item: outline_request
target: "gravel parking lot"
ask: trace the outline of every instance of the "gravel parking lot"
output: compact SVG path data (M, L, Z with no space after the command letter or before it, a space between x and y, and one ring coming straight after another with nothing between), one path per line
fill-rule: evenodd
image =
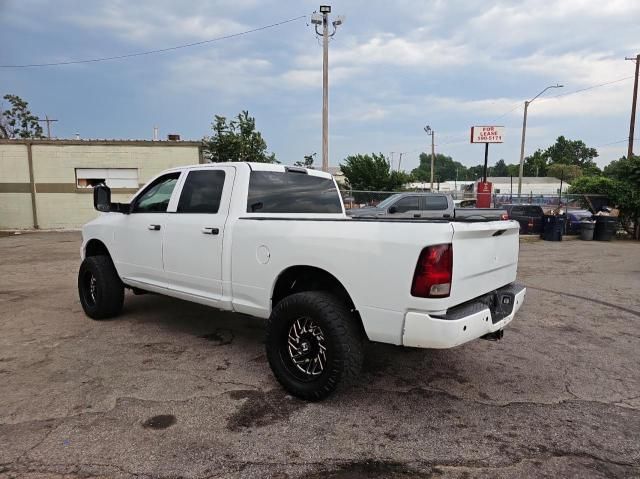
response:
M525 305L500 342L477 341L454 350L421 350L371 344L361 380L352 388L321 403L305 403L287 396L273 379L264 352L262 321L154 295L127 296L122 317L97 323L85 317L76 296L76 274L79 263L80 233L32 233L0 238L0 478L177 477L369 478L456 477L640 477L640 244L629 242L522 242L519 279L530 288Z

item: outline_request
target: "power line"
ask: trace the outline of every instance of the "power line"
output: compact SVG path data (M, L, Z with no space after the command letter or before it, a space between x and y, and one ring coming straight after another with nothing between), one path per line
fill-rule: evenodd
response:
M544 101L549 100L555 98L563 97L590 90L601 87L606 86L624 81L633 78L633 76L628 76L626 77L610 81L584 88L569 92L551 96L542 99L539 101Z
M306 17L306 15L302 15L297 17L245 31L227 35L207 40L159 49L114 56L90 59L74 60L61 62L43 63L24 64L18 65L0 65L0 68L27 68L70 65L75 64L92 63L124 59L160 53L202 45L237 37L287 24Z
M594 85L576 90L543 98L539 100L540 102L549 100L555 98L565 97L571 95L613 84L617 83L633 78L633 76L628 76L621 78L617 79ZM523 102L518 102L515 106L506 112L495 118L493 121L496 121L511 113L517 109L521 107Z
M616 144L618 144L626 142L630 139L626 138L621 140L611 142L604 144L599 145L594 147L595 148L599 148ZM634 140L638 140L638 138L634 138Z

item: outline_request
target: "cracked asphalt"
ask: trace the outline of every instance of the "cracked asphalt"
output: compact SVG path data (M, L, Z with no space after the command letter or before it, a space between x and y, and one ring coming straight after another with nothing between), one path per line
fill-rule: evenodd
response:
M102 322L91 321L82 314L76 291L80 236L78 232L26 234L0 237L0 478L228 478L261 477L283 478L550 477L640 477L640 244L631 242L522 242L519 278L530 288L524 306L500 342L476 341L452 350L422 350L370 344L362 378L355 386L321 403L308 404L285 395L271 375L263 349L264 329L261 320L220 312L178 300L151 295L127 296L122 317Z

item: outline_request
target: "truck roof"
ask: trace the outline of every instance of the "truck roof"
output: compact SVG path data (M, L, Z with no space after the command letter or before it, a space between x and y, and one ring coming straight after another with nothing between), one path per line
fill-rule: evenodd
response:
M332 179L333 177L330 173L308 168L293 166L289 165L268 163L254 162L219 162L217 163L209 163L189 165L181 166L172 168L165 171L179 171L187 169L198 169L210 167L231 166L247 165L252 171L265 171L284 172L288 170L291 171L303 171L312 176L325 177L323 178Z

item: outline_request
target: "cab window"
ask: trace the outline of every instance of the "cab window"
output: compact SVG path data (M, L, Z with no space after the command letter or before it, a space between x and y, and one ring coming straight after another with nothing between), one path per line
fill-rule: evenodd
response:
M400 199L393 205L396 213L401 213L418 210L420 209L419 204L419 196L409 196Z
M145 190L135 201L132 208L132 213L162 213L166 212L170 199L179 177L181 173L177 172L161 176L148 186Z

